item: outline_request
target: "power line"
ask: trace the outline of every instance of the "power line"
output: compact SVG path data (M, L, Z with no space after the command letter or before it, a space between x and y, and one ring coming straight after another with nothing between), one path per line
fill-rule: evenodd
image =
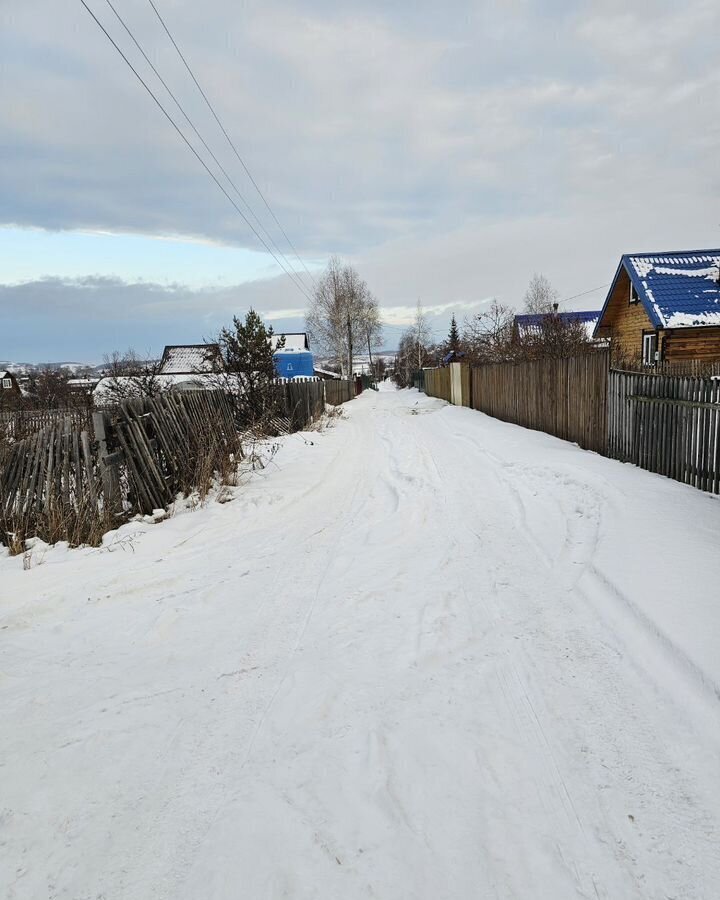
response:
M595 292L602 289L609 287L610 283L598 287L584 291L580 293L574 295L563 299L557 302L564 303L569 301Z
M186 59L157 8L153 0L148 0L158 19L213 116L252 184L298 260L301 264L312 281L313 285L317 286L316 281L299 254L277 217L259 186L255 180L224 126Z
M222 192L258 239L263 245L285 273L292 279L293 272L287 270L271 248L258 232L193 146L154 93L88 5L86 0L80 0L81 3L111 43L176 131ZM302 284L292 280L308 301L312 298Z
M611 283L609 283L590 289L581 292L558 301L558 303L564 303L587 295L603 289L609 287ZM394 324L385 322L381 322L382 326L388 328L394 328L400 330L407 330L413 327L411 322L407 325ZM434 334L445 333L442 330L436 330L431 332Z
M274 248L305 287L300 276L265 227L213 151L202 136L169 86L149 57L125 21L110 0L106 0L108 5L143 57L165 89L186 121L212 158L258 226L264 233Z

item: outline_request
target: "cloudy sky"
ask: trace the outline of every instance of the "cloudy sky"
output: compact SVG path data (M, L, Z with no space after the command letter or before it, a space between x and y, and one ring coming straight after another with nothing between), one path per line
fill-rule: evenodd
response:
M273 239L302 274L307 290L332 253L355 264L381 302L388 346L393 346L419 298L432 314L433 328L444 334L452 311L461 319L483 309L492 297L517 308L533 272L544 272L565 299L609 282L622 252L720 247L720 4L715 0L656 2L542 0L378 2L374 0L202 0L155 0L156 5L304 264L301 268L209 112L147 0L112 0L115 7ZM307 297L274 260L181 140L78 0L0 0L0 359L97 361L114 348L156 352L165 344L198 341L252 305L280 328L300 329ZM214 171L216 167L104 0L86 0ZM605 295L600 290L565 304L573 308L598 308ZM241 208L242 204L219 172L218 177Z

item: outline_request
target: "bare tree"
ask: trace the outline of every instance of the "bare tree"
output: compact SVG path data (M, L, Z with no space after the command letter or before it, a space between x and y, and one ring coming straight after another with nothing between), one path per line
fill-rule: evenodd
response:
M398 385L403 387L412 385L414 373L429 365L436 365L441 354L441 349L433 345L431 341L431 332L429 323L419 300L412 325L402 334L398 347L395 368L395 380Z
M463 330L463 344L471 362L476 364L501 361L509 359L514 355L512 335L514 315L512 310L493 299L488 311L465 320Z
M552 312L558 300L558 293L553 287L548 279L542 274L535 273L530 282L524 296L524 307L526 312L532 314L543 314Z
M370 292L366 283L353 267L343 264L339 258L333 257L319 280L306 316L306 326L314 342L324 349L341 368L342 373L348 377L352 377L354 352L359 348L376 346L380 340L381 330L377 301Z
M517 335L514 343L515 355L527 359L546 357L558 358L574 356L593 351L596 347L588 333L584 323L571 318L563 318L554 312L543 315L538 324L524 328L521 334Z
M411 386L413 373L416 369L416 345L413 329L409 328L402 335L399 342L396 356L394 378L396 383L401 387Z
M103 403L116 404L128 399L156 396L172 387L171 381L161 376L161 360L143 359L130 347L123 355L117 349L110 354L105 354L103 358L104 376L100 383L100 392Z
M69 373L64 369L45 366L32 374L29 383L29 393L33 407L45 409L67 408L70 404Z
M365 338L369 359L370 372L376 373L376 364L373 363L372 352L382 349L383 337L383 331L378 303L373 295L368 292L365 307L362 324L365 334Z
M415 316L412 328L418 370L422 368L428 350L431 344L431 339L432 333L423 306L418 298Z

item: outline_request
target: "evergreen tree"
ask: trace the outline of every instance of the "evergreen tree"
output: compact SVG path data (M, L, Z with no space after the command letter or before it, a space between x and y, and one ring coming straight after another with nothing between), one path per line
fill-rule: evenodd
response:
M447 340L446 342L448 351L458 351L460 348L460 337L455 315L453 314Z
M219 334L218 339L226 376L233 376L238 386L238 404L245 417L255 420L268 412L272 411L274 392L272 386L277 375L273 358L274 350L284 348L285 338L281 338L276 348L272 339L274 333L272 326L266 328L261 317L251 308L246 315L244 322L234 316L232 328L223 328Z

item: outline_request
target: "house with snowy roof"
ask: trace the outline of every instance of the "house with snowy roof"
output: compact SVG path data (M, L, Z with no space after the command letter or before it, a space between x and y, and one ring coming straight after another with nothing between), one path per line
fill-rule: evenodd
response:
M517 341L540 336L549 319L569 326L578 325L589 339L593 339L594 331L600 315L600 311L569 311L559 312L555 309L553 312L538 314L523 314L515 315L513 322L513 339Z
M160 373L167 375L191 375L216 372L224 368L218 343L204 343L191 345L169 345L165 346L160 364Z
M99 379L92 390L93 402L97 405L111 405L125 399L144 397L167 391L188 391L213 390L219 386L218 375L224 368L219 344L171 345L165 346L159 365L149 364L146 374L124 375L106 375ZM226 376L225 384L230 386L235 376Z
M650 367L658 362L684 363L693 361L712 362L720 360L720 249L622 255L594 332L595 338L609 338L614 358L641 361Z

